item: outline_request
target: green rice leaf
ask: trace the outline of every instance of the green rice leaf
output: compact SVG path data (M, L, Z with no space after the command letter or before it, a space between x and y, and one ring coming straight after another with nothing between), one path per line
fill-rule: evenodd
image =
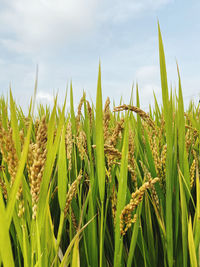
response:
M47 157L42 180L40 187L40 195L39 197L37 214L38 218L38 226L41 227L42 225L44 210L45 208L48 191L49 183L52 173L52 171L56 156L58 150L61 133L63 127L64 121L65 108L66 102L66 97L65 100L63 108L62 113L59 120L59 124L58 124L56 136L52 146L50 147L51 146L47 144L48 151L47 152ZM53 140L53 136L52 136L49 137ZM54 134L53 131L51 133L52 135Z
M71 241L65 253L61 262L60 267L64 267L66 262L67 262L69 255L77 239L80 239L80 235L83 231L91 222L94 218L94 217L86 223L83 227L76 232L76 234Z
M37 217L36 219L36 234L37 248L38 263L38 266L41 267L42 267L42 263L41 256L42 256L41 251L40 234L38 224Z
M103 119L102 100L101 80L101 70L100 65L99 63L99 67L98 82L97 87L96 106L96 150L97 166L98 182L99 186L99 190L101 202L105 201L104 200L105 190L105 167L104 148L104 143L103 124Z
M80 263L79 248L79 239L77 238L75 242L73 250L72 263L72 267L80 267Z
M196 253L197 253L199 249L200 239L200 189L199 174L199 170L197 166L196 167L196 208L194 220L194 240Z
M115 244L114 261L114 265L115 267L119 267L121 266L122 256L121 252L122 254L123 237L121 236L120 229L120 215L126 203L127 183L127 174L128 168L127 170L128 164L128 144L129 124L128 115L126 115L125 124L125 131L123 139L122 157L121 162L120 174L118 182L119 183L119 187L117 197L117 205L116 216L115 237Z
M2 120L2 124L5 130L7 130L8 117L7 104L3 98L1 102L1 106L2 112L1 110L2 114L2 118L1 116Z
M138 232L139 232L140 219L139 219L141 214L142 208L142 202L141 202L138 207L137 210L137 219L134 225L134 228L133 228L131 240L130 247L128 255L127 263L127 267L131 267L132 265L134 253L136 247L137 241Z
M156 266L156 254L155 256L154 236L152 222L151 215L151 211L149 203L149 200L147 194L145 194L145 212L147 225L147 237L148 249L151 262L152 265L155 266Z
M66 201L67 181L67 174L66 159L65 140L65 127L63 126L61 138L59 150L58 159L58 196L60 207L60 208L63 212L65 207Z
M158 24L158 31L159 47L160 69L161 80L162 94L163 105L164 111L165 127L166 131L167 147L166 171L166 227L167 249L167 254L169 267L173 267L173 234L172 211L172 191L173 183L172 176L173 178L172 172L173 174L172 164L173 152L172 145L173 147L172 140L173 142L172 129L172 99L170 102L169 99L167 79L167 76L164 51L162 39L159 23Z
M30 264L28 258L29 258L28 255L28 237L26 229L26 225L24 225L26 224L22 225L23 239L23 253L24 263L24 267L26 267L30 266Z
M6 216L6 212L3 199L1 189L0 192L0 215L1 213L0 220L0 253L2 261L4 265L5 266L14 267L14 261L12 251L11 243L9 233L9 224L7 223Z
M191 216L189 217L188 230L188 243L189 249L190 259L191 267L198 267L197 263L197 259L195 249L194 239L193 236L192 225Z
M71 118L72 130L72 134L75 135L76 135L76 120L74 110L73 96L73 92L72 83L71 81L70 88L70 114Z
M47 151L52 148L53 142L54 133L55 125L56 110L57 104L57 97L54 101L54 105L51 115L50 119L48 123L47 138Z
M181 176L183 176L179 167L179 176L180 192L181 208L181 212L182 230L182 238L183 256L183 266L186 267L187 265L187 253L188 245L187 239L188 234L187 230L188 220L188 211L187 207L186 198L185 190L184 190Z
M13 139L15 146L18 157L20 157L21 149L20 137L19 132L18 124L17 120L15 104L13 98L12 93L10 88L10 105L11 121L12 133Z

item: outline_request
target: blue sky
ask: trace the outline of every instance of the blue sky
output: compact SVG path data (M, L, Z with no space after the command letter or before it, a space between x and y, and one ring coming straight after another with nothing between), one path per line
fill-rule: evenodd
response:
M62 103L66 88L72 79L76 106L79 101L84 89L88 98L95 101L99 59L101 60L102 74L102 86L104 102L107 96L118 104L121 97L123 97L124 103L128 103L130 97L132 84L138 82L142 108L148 109L149 103L153 103L153 89L161 102L158 48L157 18L159 19L164 43L166 58L169 85L175 88L177 84L176 59L179 65L185 102L186 106L191 98L196 102L200 97L200 54L199 50L200 44L200 1L172 0L87 0L0 0L0 93L6 96L11 85L14 97L19 104L26 109L33 93L37 63L39 67L39 78L37 100L39 102L52 104L54 95L59 92L59 102Z

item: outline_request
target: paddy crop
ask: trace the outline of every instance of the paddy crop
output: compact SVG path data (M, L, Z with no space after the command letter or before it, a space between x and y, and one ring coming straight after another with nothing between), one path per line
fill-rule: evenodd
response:
M0 242L0 263L4 266L92 266L129 266L195 266L200 266L200 196L199 173L199 153L200 107L192 104L185 110L183 99L180 75L177 66L178 93L172 93L168 88L165 58L161 34L158 25L160 68L163 105L159 106L155 96L155 105L146 112L140 108L139 92L136 85L135 98L132 96L129 103L117 105L111 111L109 98L102 104L101 69L99 65L96 104L89 102L84 92L76 112L74 108L72 83L70 89L70 109L66 110L66 97L63 106L59 107L55 97L53 109L40 105L34 113L35 98L31 101L28 116L24 115L23 110L16 104L10 91L9 99L0 98Z

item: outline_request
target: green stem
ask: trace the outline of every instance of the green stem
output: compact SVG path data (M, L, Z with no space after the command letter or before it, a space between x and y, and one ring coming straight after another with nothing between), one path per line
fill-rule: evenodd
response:
M100 236L100 265L98 266L102 267L103 266L102 262L103 264L103 246L104 240L103 235L104 237L103 232L103 227L104 211L104 204L102 200L101 202L101 221Z

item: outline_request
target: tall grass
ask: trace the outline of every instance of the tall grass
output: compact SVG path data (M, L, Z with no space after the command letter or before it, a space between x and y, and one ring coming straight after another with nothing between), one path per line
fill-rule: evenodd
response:
M133 91L129 103L114 107L111 111L109 97L103 107L102 100L101 75L100 65L97 86L96 106L88 101L84 92L77 111L74 110L72 83L70 87L70 111L65 110L66 98L63 107L59 108L56 97L53 109L39 105L36 117L32 115L35 103L35 94L31 102L28 115L26 117L21 108L16 104L10 91L9 103L4 97L0 98L0 247L0 265L7 266L112 266L116 267L121 266L200 266L200 194L199 171L199 154L200 108L191 103L186 111L184 107L180 74L177 66L178 88L178 96L168 90L167 75L163 44L159 24L158 27L160 69L163 104L159 106L155 95L155 106L150 108L149 113L144 112L140 107L138 86L136 86L136 103L134 107Z

